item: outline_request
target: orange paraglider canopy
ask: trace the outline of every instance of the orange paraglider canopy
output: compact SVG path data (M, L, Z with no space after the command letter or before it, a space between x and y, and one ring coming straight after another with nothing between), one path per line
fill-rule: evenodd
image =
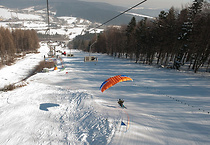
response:
M112 77L104 81L100 87L101 92L103 92L107 89L119 82L128 81L130 80L133 81L131 78L125 75L118 75L113 77Z

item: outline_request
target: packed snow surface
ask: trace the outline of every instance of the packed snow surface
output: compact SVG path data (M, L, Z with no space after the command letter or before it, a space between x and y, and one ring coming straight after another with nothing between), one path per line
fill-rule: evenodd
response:
M84 144L97 145L101 144L122 145L133 145L137 144L156 145L163 145L167 144L174 145L182 144L187 145L197 144L201 145L210 144L210 104L210 85L209 76L200 75L183 72L178 72L173 70L161 69L150 66L136 64L125 59L120 59L111 57L104 54L90 54L98 58L98 62L84 62L84 57L90 55L87 53L76 50L71 50L75 57L60 56L63 58L58 60L58 70L50 69L48 73L38 73L25 81L27 85L8 92L0 92L0 145L13 145L17 144L26 145L44 145L53 144L57 145L70 144ZM38 54L30 54L23 59L16 62L14 65L5 67L0 70L0 87L17 82L24 78L39 61L43 60L43 56L47 54L48 47L43 44ZM102 82L108 78L120 74L127 75L133 79L133 81L122 82L113 86L102 93L99 88ZM125 100L124 104L128 109L123 109L118 106L117 101L120 97ZM60 49L69 53L69 49ZM63 71L62 66L66 66Z

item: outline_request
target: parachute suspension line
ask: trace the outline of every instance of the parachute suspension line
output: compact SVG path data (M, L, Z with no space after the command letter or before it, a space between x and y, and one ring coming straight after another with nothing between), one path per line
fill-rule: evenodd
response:
M123 122L124 119L122 115L122 119L120 123L120 126L126 126L126 130L125 133L129 130L130 124L130 119L128 114L126 110L122 108L120 109L126 114L127 118L127 124L124 123L126 122Z
M139 3L126 10L123 12L122 12L114 17L108 20L100 25L96 27L96 29L99 28L104 25L113 20L122 15L136 7L142 4L148 0L144 0Z
M122 110L126 113L127 117L127 123L126 132L127 132L129 128L130 120L128 113L124 110Z

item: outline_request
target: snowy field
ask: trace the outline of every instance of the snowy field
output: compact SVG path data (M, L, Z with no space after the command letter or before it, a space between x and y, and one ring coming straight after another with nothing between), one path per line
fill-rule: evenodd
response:
M0 92L0 145L46 145L50 144L55 145L73 144L78 145L88 144L93 145L105 144L118 145L133 145L137 144L156 145L191 145L195 144L202 145L208 145L210 142L210 105L210 77L206 75L194 74L172 70L162 69L136 64L128 60L118 59L101 54L91 54L98 57L99 62L84 62L84 57L90 54L83 52L76 50L71 50L75 57L63 57L65 70L61 70L62 66L60 61L58 61L58 70L54 71L52 69L47 73L39 73L26 80L27 86L23 87L7 92ZM17 61L13 66L9 66L0 70L0 86L20 81L30 70L33 66L37 65L39 61L43 60L43 56L47 54L48 49L46 45L42 45L39 54L32 54L28 55L22 60ZM102 93L99 89L102 82L108 78L120 74L127 75L133 79L133 81L123 82L117 84ZM120 98L124 99L127 109L123 109L118 106L117 101Z
M15 28L19 28L25 30L29 29L33 29L37 31L37 33L45 34L47 29L48 29L48 25L46 19L43 19L46 17L46 13L44 10L38 11L34 11L34 7L30 7L24 10L35 14L19 13L14 10L9 9L4 7L0 7L0 27L11 28L9 29ZM54 15L51 14L50 19L50 23L54 25L50 30L48 33L52 35L58 34L66 37L66 39L72 40L78 35L84 35L87 31L91 33L95 33L95 31L91 30L98 25L100 25L100 23L93 23L88 20L82 19L83 18L70 17L64 16L66 17L56 17L55 15L56 13L51 11ZM104 30L102 28L100 29L96 29L96 34L97 33L99 33Z
M37 15L29 14L18 13L12 10L4 8L0 8L0 14L1 18L6 19L11 19L15 17L16 17L21 20L40 20L40 21L44 19L42 17Z

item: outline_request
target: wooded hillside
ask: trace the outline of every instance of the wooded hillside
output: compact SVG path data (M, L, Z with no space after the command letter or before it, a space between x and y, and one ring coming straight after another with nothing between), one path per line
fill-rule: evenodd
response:
M209 72L210 58L210 12L210 4L206 2L203 2L195 0L189 8L184 8L180 11L176 11L173 7L168 11L161 11L158 18L154 19L146 19L136 22L135 16L132 18L129 24L124 26L118 27L110 27L102 33L97 35L97 41L90 50L96 52L106 53L115 57L124 58L128 58L133 60L137 63L151 64L155 64L159 65L163 67L167 67L176 69L180 69L184 65L196 72L201 66L204 70ZM77 47L84 50L89 51L90 45L96 40L95 36L89 43L76 39L74 40L74 44L77 44ZM78 41L82 42L79 46Z
M14 58L20 54L25 53L31 51L36 51L39 46L39 42L36 31L34 30L26 30L16 29L12 30L12 31L6 28L2 27L0 27L0 66L3 65L7 65L14 61Z

